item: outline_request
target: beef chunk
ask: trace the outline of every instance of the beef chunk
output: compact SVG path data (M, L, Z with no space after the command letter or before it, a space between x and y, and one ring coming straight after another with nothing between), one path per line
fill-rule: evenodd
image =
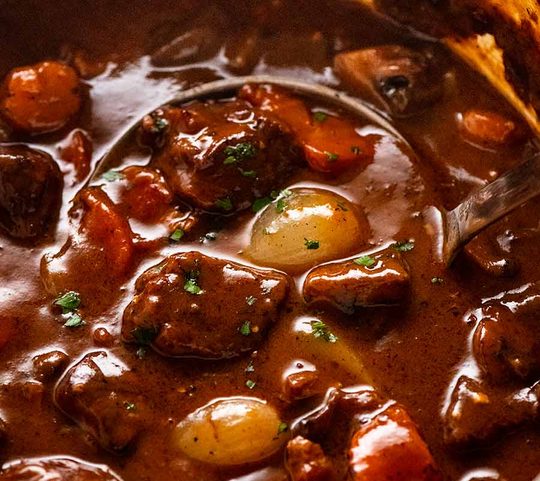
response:
M489 305L482 309L483 316L479 321L473 337L473 352L478 363L483 372L493 382L503 382L513 379L535 379L540 372L540 341L538 337L538 329L534 330L530 329L526 320L514 314L505 305Z
M461 445L474 443L492 438L500 429L516 426L528 420L535 420L538 416L538 395L539 387L536 385L531 388L526 388L508 396L503 396L489 393L483 385L477 381L466 376L461 376L458 381L452 393L450 402L444 416L445 427L444 432L445 441L450 444L457 444Z
M443 94L443 81L441 68L437 63L432 52L428 51L421 52L397 45L386 45L343 53L336 56L335 61L335 69L346 85L353 90L370 94L385 106L390 113L397 116L408 116L419 112L434 104Z
M54 399L59 408L72 419L85 431L94 437L104 449L114 452L121 451L132 444L145 425L147 412L146 400L136 387L140 385L133 373L129 371L123 363L104 351L91 352L66 372L59 382L54 392Z
M461 134L464 139L476 145L483 147L493 148L510 145L524 139L526 132L524 128L511 119L494 112L472 109L459 116L459 126Z
M52 457L42 458L28 459L14 462L7 465L3 466L0 477L4 481L119 481L121 479L104 466L99 466L76 460L70 458Z
M55 161L46 153L20 145L0 146L0 226L12 237L24 239L29 239L39 237L45 233L58 214L60 205L63 185L63 179L59 168Z
M352 313L356 307L364 307L399 304L405 300L408 294L410 281L407 267L399 253L391 250L385 250L376 254L360 257L352 261L339 262L323 265L312 270L308 275L304 284L303 291L306 301L312 303L330 304L347 313Z
M319 376L317 371L304 370L291 373L284 379L283 391L286 399L290 401L294 401L312 397L316 392L313 387L317 383Z
M148 342L159 352L167 356L181 356L209 358L228 358L255 349L260 343L270 324L276 321L280 307L286 297L288 290L287 278L284 274L256 269L231 262L206 256L197 252L189 252L170 256L160 264L148 270L136 282L136 295L124 312L122 331L124 338L130 342Z
M474 263L487 274L491 276L502 277L511 277L516 275L520 271L520 266L516 259L511 255L511 249L502 247L499 238L504 236L496 236L488 230L481 233L469 242L464 249L465 255Z
M301 162L301 155L288 128L269 113L254 108L243 100L224 103L197 103L185 108L168 108L154 113L143 120L143 138L156 148L151 164L163 172L166 180L176 194L196 206L209 211L226 212L248 208L256 198L264 197L279 186Z
M335 479L331 461L324 453L320 445L306 439L298 435L288 443L286 449L287 456L286 465L290 475L291 481L328 481Z

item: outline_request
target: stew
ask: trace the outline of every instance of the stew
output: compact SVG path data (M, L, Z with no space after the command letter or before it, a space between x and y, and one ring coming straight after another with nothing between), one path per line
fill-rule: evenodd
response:
M1 8L0 177L0 460L2 480L155 481L439 481L533 481L540 474L540 266L539 200L532 200L473 239L449 269L437 263L422 212L430 206L453 208L470 192L519 163L537 149L536 139L517 115L485 81L435 41L421 37L356 2L321 0L162 0L74 1L24 0ZM247 84L227 95L160 107L179 91L218 79L253 73L284 76L327 85L356 96L382 113L412 146L370 120L272 84ZM135 120L141 119L110 165L96 165Z

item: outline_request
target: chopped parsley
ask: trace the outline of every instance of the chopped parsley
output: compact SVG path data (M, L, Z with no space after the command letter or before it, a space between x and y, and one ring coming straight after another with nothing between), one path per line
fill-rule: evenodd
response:
M354 259L354 263L358 265L368 267L372 267L376 262L374 258L368 255L365 255L358 258Z
M304 238L304 243L307 249L310 250L314 250L319 249L320 245L320 242L317 240L310 240L306 238Z
M289 427L287 423L282 421L278 426L277 434L279 435L283 433L288 431Z
M328 117L328 115L324 112L321 111L317 111L313 113L312 117L315 122L319 122L320 123L324 122Z
M248 379L245 384L247 388L248 387L251 391L256 386L256 382L252 380Z
M270 197L264 197L255 200L252 205L252 210L255 214L261 210L271 203L274 200Z
M443 278L439 277L434 277L431 279L431 283L435 285L439 285L443 284L444 280Z
M339 155L335 153L329 152L325 152L326 157L329 162L334 162L338 160L339 159Z
M279 213L283 213L286 208L287 204L285 200L282 198L281 198L277 200L276 205L276 211Z
M71 312L75 310L80 306L81 303L80 294L74 291L68 291L56 299L53 304L57 306L61 307L64 314Z
M356 155L360 155L362 153L362 149L358 146L351 146L351 152Z
M347 212L349 210L346 205L343 201L338 201L337 204L337 208L338 206L339 210Z
M328 342L333 343L337 342L338 338L335 334L331 332L327 325L321 320L315 320L310 322L311 327L312 329L312 333L316 338L320 338Z
M128 411L135 411L136 409L136 405L133 403L126 401L123 404L125 409Z
M256 297L252 296L247 296L246 299L246 303L250 306L254 305L257 299Z
M286 207L286 203L283 199L292 195L292 191L286 189L279 192L277 191L272 191L269 196L257 199L253 202L252 206L252 210L255 214L274 201L277 200L276 205L276 209L279 214L284 211Z
M169 237L170 240L176 242L180 241L184 235L185 233L182 229L178 228L180 229L176 229Z
M247 373L251 373L255 371L255 370L254 366L253 361L249 361L248 365L246 366L245 371Z
M226 211L230 211L233 209L233 205L231 199L228 197L222 199L218 199L215 203L216 206L221 209Z
M81 326L85 324L85 322L80 315L74 312L73 312L68 315L66 322L64 324L65 328L66 327L72 328Z
M251 325L250 321L245 321L241 326L239 329L240 334L244 336L249 336L252 332Z
M239 167L238 168L238 169L242 176L250 178L254 178L258 175L257 174L255 170L245 170Z
M401 241L394 243L392 246L396 251L401 252L408 252L414 249L415 246L414 241Z
M223 163L226 165L234 164L241 161L252 158L256 155L256 148L250 143L246 142L244 143L240 143L236 145L226 147L224 151L226 157Z
M118 171L114 170L110 170L105 172L101 175L101 178L108 182L112 182L122 180L125 178L124 174Z
M147 346L152 343L157 336L158 333L155 327L137 327L131 331L131 333L136 342L140 346Z
M184 290L189 293L195 295L201 295L203 292L202 288L198 284L198 280L200 272L196 270L191 270L185 274Z

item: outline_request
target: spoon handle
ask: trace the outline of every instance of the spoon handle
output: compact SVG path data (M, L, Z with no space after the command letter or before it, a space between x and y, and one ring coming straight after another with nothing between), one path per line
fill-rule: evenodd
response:
M540 194L540 154L536 154L521 164L505 173L492 182L470 194L465 200L446 215L446 231L447 237L444 255L449 263L460 248L483 229L499 219L530 199Z

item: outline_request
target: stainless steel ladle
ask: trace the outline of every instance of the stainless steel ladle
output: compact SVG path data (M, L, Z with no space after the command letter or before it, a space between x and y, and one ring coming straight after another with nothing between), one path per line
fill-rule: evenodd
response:
M424 215L427 230L435 239L437 259L446 265L450 265L456 255L463 246L485 228L530 199L540 194L540 154L536 154L521 164L502 175L494 181L473 192L460 204L450 211L434 207L425 210ZM165 105L180 104L195 100L223 96L248 83L277 85L297 93L314 97L361 116L378 125L403 142L414 152L408 143L381 113L362 101L329 87L281 77L259 75L253 76L235 77L206 83L181 92L163 104L156 106L152 111ZM126 130L99 162L90 182L97 179L102 173L109 169L118 149L140 124L140 118Z

